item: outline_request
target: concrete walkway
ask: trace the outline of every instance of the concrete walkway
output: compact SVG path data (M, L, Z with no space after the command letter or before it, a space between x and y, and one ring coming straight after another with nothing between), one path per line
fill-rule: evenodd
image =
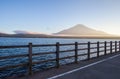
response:
M48 79L120 79L120 55L115 55L117 56L110 57L96 62L88 65L81 68L70 71L59 75L54 76Z
M113 53L115 54L111 54L104 56L100 56L102 57L92 59L88 61L89 60L85 61L81 61L77 64L72 64L68 65L60 66L60 68L56 69L58 68L54 68L46 71L35 73L31 76L27 76L14 78L15 79L120 79L120 53ZM13 79L12 77L11 79Z

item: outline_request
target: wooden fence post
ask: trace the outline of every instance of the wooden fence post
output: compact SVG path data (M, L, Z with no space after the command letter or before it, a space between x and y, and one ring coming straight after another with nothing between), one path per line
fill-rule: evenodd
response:
M117 41L115 41L115 53L117 53Z
M97 42L97 57L99 57L99 42Z
M119 53L120 51L120 40L119 42Z
M106 48L107 50L107 42L105 40L104 45L104 55L107 55Z
M59 42L57 42L56 45L56 66L58 69L60 65L59 62L59 52L60 48L59 45L60 47Z
M29 71L29 75L32 75L32 43L29 43L29 65L28 63Z
M77 58L78 60L78 42L75 42L75 63L78 63Z
M90 60L90 42L88 42L88 60Z
M110 41L110 53L112 53L112 41Z

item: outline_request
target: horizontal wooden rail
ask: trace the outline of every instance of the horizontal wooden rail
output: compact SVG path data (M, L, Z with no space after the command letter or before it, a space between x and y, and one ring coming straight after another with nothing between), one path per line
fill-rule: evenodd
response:
M99 48L104 48L104 46L100 46Z
M84 56L89 54L86 53L84 54L78 54L78 56Z
M110 49L106 49L106 51L110 51Z
M112 48L112 50L115 50L115 48Z
M55 46L55 44L43 44L41 45L32 45L32 47L44 47L51 46Z
M89 44L98 44L95 42L91 43Z
M78 51L83 50L87 50L89 48L82 48L77 50L80 50Z
M71 58L76 56L66 56L68 57L63 57L59 58L60 60L65 59Z
M72 50L63 50L59 51L60 53L65 52L71 52L76 50L74 49L70 49Z
M0 49L12 48L24 48L29 46L27 45L22 45L16 46L18 45L14 46L0 46Z
M104 42L99 42L99 44L104 44ZM108 41L108 43L109 43L109 42Z
M78 43L78 45L87 45L89 43Z
M57 59L50 59L48 60L40 61L32 62L33 65L36 64L47 63L45 62L55 61Z
M116 45L111 45L114 47Z
M89 49L97 49L97 47L92 47Z
M104 52L104 50L100 50L99 52Z
M44 52L40 53L35 53L31 55L33 56L43 55L50 54L55 54L55 52Z
M96 51L92 52L90 52L90 54L94 54L98 52Z
M74 45L74 43L71 43L67 44L60 44L60 46L63 46Z
M109 47L111 46L107 46L105 47Z

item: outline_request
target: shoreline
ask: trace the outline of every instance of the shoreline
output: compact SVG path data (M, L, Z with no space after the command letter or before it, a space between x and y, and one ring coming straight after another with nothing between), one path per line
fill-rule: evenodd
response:
M73 36L75 37L67 36L68 37L62 36L44 36L46 37L42 36L0 36L0 38L56 38L69 39L120 39L119 35L117 38L117 36L113 37L109 36L110 37L106 36L108 37L86 37L88 36L84 37L86 36L77 37Z

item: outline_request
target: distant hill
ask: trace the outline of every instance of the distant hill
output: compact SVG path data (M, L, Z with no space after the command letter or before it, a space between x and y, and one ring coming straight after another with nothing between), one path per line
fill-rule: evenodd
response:
M5 34L0 34L0 37L14 37L27 38L45 38L52 37L50 35L40 34L9 34L3 35Z
M50 37L50 35L40 34L13 34L10 36L14 37L18 37L31 38L38 38L43 37L41 38L46 37Z
M16 34L12 34L2 33L0 31L0 37L17 37L20 38L18 37L23 38L93 38L98 39L96 38L101 39L110 39L108 38L113 39L120 39L120 36L115 35L111 35L102 31L97 30L93 29L81 24L78 24L68 29L61 31L57 33L51 34L53 35L49 34L38 33L36 32L25 31L19 30L13 32Z
M3 36L7 36L9 34L3 33L0 32L0 36L2 37Z
M50 37L52 35L42 34L37 34L36 32L32 32L22 31L15 31L14 30L15 34L9 34L1 33L0 31L0 37L14 37L27 38L36 38L43 37L41 38L46 37Z
M81 24L78 24L68 29L61 31L57 33L54 34L57 35L66 35L79 36L85 36L83 35L88 36L96 36L101 35L99 36L104 35L111 35L109 34L108 34L102 31L97 31L99 30L92 29L86 26Z
M0 34L6 34L8 33L4 33L0 32Z
M16 34L41 34L43 33L34 32L21 30L14 30L16 31L12 31Z

